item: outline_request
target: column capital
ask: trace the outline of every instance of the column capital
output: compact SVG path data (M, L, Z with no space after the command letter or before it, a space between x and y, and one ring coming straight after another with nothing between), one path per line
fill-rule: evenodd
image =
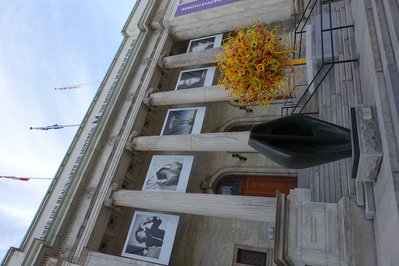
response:
M129 134L128 139L125 145L125 148L131 152L134 152L133 145L133 141L135 137L139 136L139 132L135 130L134 130Z
M151 96L150 98L151 94L155 91L155 89L150 87L146 92L146 93L143 99L143 103L148 107L152 107L151 102Z
M167 28L169 35L172 39L175 39L174 35L175 37L176 35L176 26L174 25L169 25L169 27Z
M159 67L163 70L165 70L165 58L167 57L167 53L166 52L162 52L164 53L161 53L158 59L157 63Z
M104 205L108 207L111 207L113 205L113 201L112 196L111 198L113 192L118 190L118 184L116 183L112 183L108 189L106 195L105 199L104 200Z

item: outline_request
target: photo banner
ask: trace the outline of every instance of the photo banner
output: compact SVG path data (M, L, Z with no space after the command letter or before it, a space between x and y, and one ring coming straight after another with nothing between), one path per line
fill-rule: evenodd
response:
M175 15L175 17L185 15L190 13L194 13L200 11L212 8L223 5L229 4L235 2L242 1L240 0L196 0L198 1L193 1L188 3L182 4L180 4L177 8Z
M215 67L209 67L207 68L202 68L186 70L180 72L178 80L176 86L175 90L189 89L194 88L210 86L212 85L215 71Z
M165 121L160 135L171 135L192 134L200 134L202 125L204 120L205 112L206 107L196 107L194 108L187 108L169 109L167 113Z
M149 212L135 211L124 246L123 250L121 255L127 257L144 261L166 265L168 265L170 258L175 237L179 219L180 216Z
M220 34L216 35L210 36L190 40L188 48L187 53L193 52L197 52L217 47L220 47L222 41L223 35L224 34Z
M194 156L178 155L154 155L151 161L142 190L145 191L160 191L181 192L185 192L187 187L189 177L193 162Z

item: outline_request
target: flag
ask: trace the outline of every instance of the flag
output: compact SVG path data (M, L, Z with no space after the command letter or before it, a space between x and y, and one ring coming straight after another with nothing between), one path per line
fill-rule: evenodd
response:
M77 89L81 87L79 86L71 86L67 87L63 87L55 88L55 90L66 90Z
M29 178L24 177L8 176L0 176L0 178L6 178L16 180L23 181L27 181L31 179Z
M78 89L82 87L83 86L91 85L92 84L98 83L101 81L94 81L96 82L92 82L80 84L72 85L73 86L57 87L53 89L55 90L69 90Z
M54 124L54 125L42 127L30 127L31 131L32 129L41 130L47 130L56 129L60 129L64 128L64 126L56 124Z
M55 124L54 125L42 127L30 127L30 130L47 130L56 129L60 129L68 127L78 127L81 125L79 124L62 125Z

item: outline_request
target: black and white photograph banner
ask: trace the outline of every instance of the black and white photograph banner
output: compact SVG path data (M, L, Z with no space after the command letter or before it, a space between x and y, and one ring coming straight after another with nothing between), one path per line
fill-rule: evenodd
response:
M191 69L189 70L181 71L177 82L175 90L179 90L195 88L202 87L211 86L213 81L215 71L214 67L208 67L206 68Z
M189 108L169 109L167 113L166 118L160 135L168 135L191 134L200 134L201 130L204 119L205 113L205 107L197 107L193 108Z
M133 217L126 241L122 252L122 256L150 262L168 265L173 246L175 236L179 219L179 216L148 212L136 211Z
M217 47L220 47L222 39L222 34L218 34L218 35L209 36L196 39L190 40L188 48L187 53L192 52L197 52Z
M154 155L151 161L142 190L145 191L162 191L185 192L187 187L188 181L192 166L194 156L165 155Z

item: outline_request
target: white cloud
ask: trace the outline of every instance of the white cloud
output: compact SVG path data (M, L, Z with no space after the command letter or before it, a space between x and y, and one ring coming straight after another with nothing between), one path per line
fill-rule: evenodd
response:
M30 208L28 207L24 207L20 206L17 208L11 204L9 204L5 202L1 203L0 204L0 212L2 213L8 218L13 221L14 224L20 224L24 226L29 226L31 220L35 213L35 209Z

